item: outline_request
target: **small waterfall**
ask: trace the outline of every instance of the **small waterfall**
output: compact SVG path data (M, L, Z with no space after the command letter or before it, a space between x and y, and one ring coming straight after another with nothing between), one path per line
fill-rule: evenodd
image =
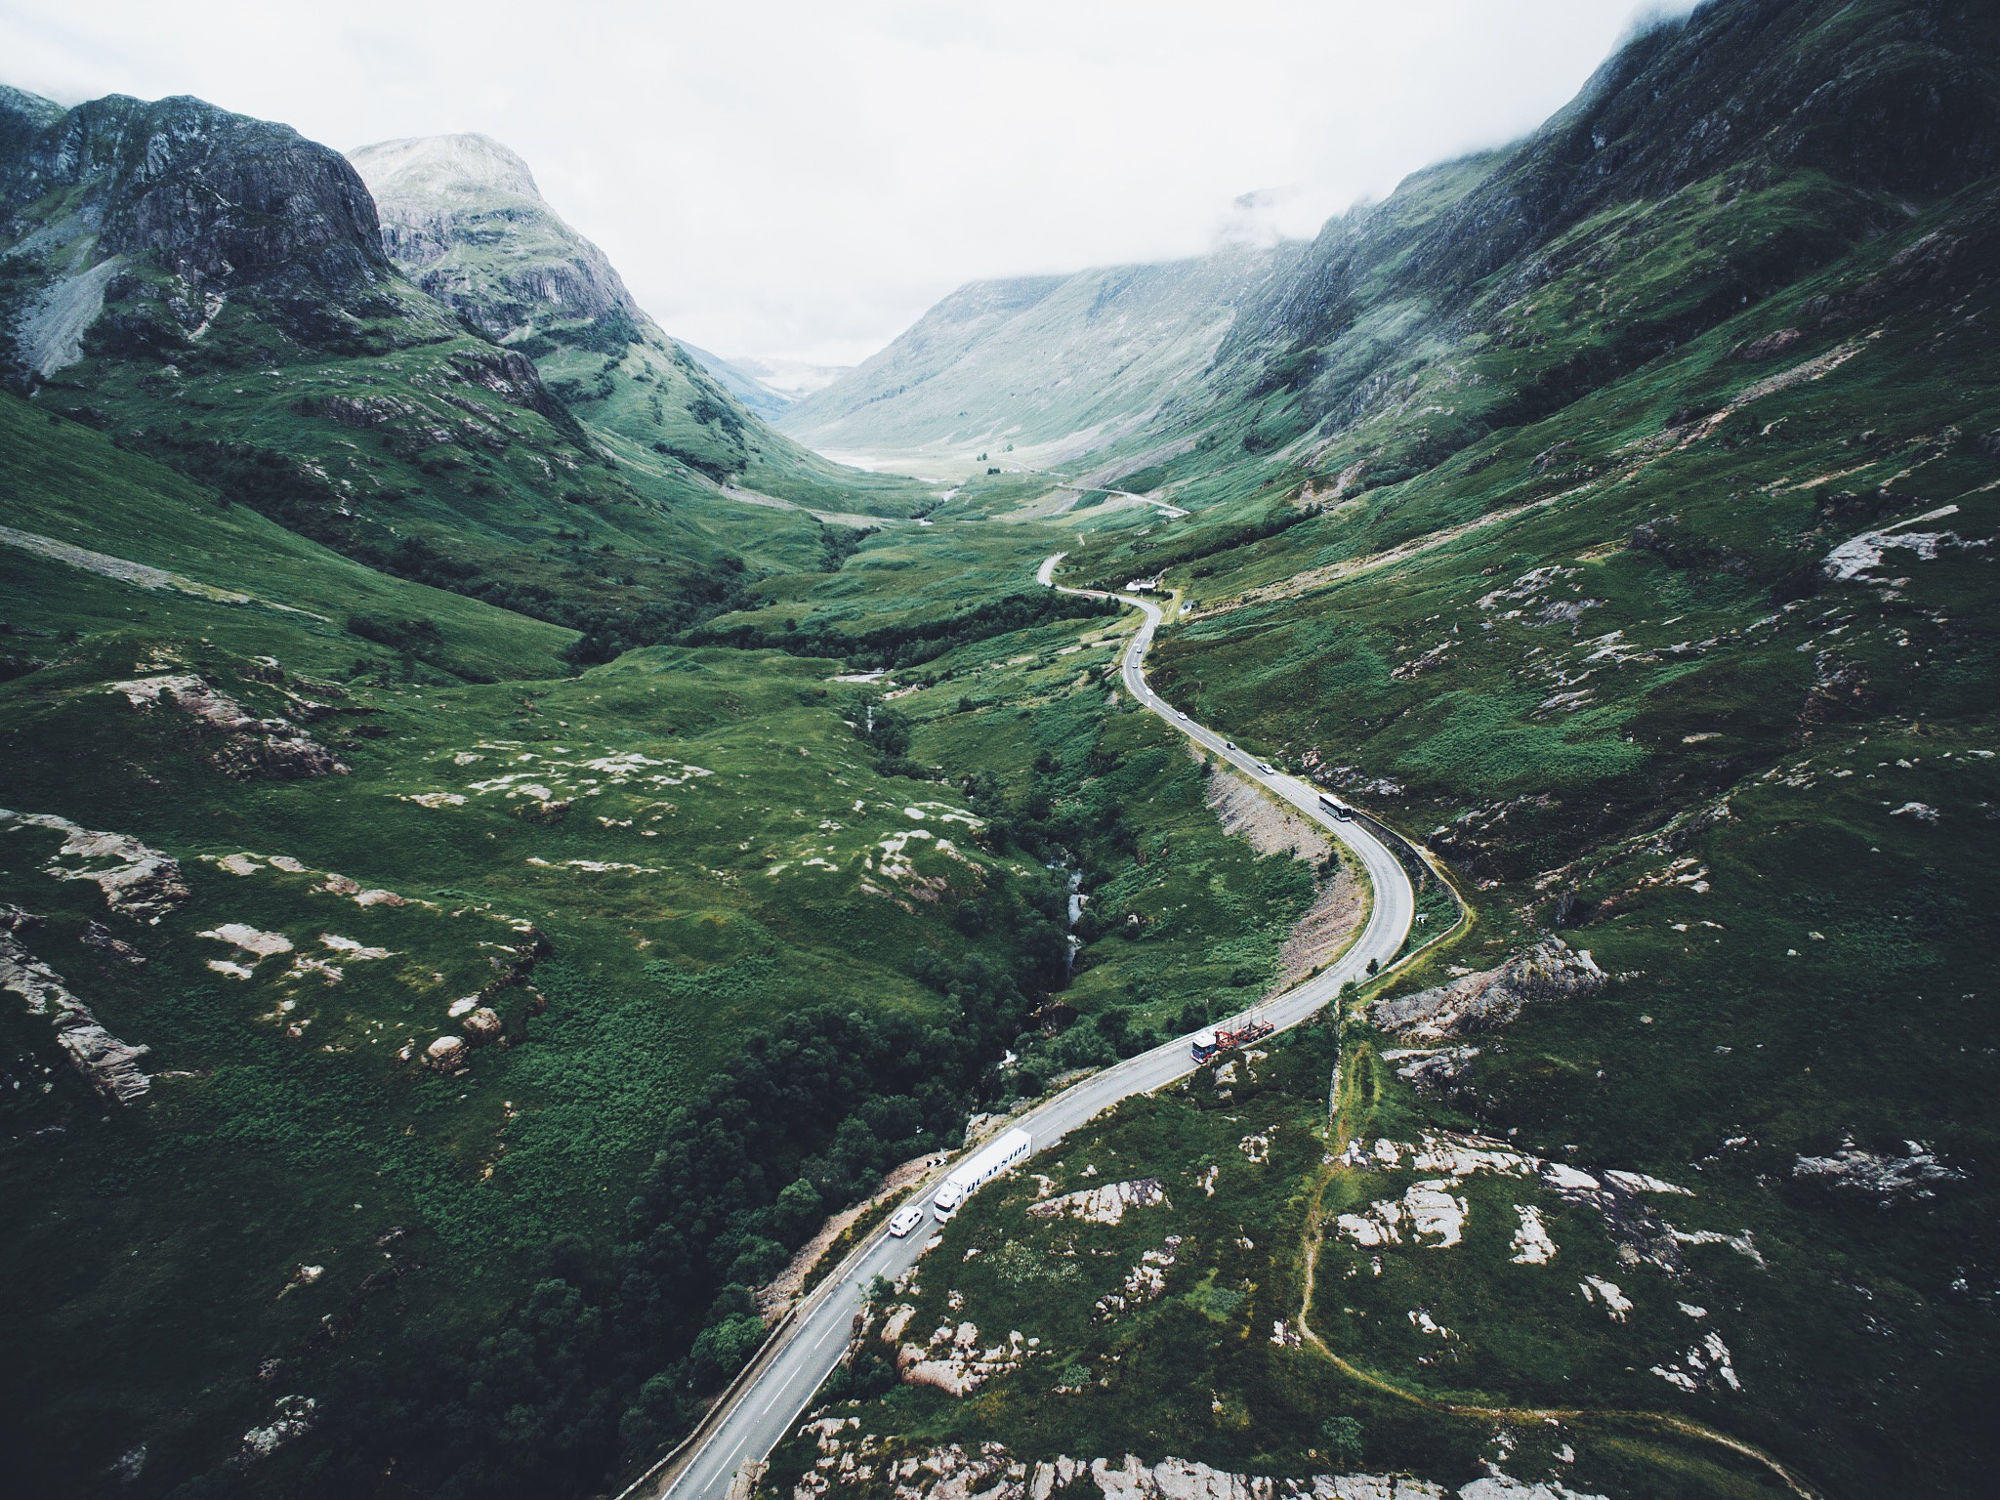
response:
M1084 944L1074 931L1088 898L1081 893L1082 871L1072 871L1069 876L1068 887L1067 928L1068 926L1066 973L1073 972L1075 957Z

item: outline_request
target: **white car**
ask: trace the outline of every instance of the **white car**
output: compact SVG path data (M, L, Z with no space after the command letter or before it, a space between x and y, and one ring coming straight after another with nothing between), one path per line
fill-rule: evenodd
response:
M1184 721L1191 721L1190 716L1187 712L1176 710L1177 716Z
M1274 776L1279 774L1274 766L1267 762L1258 762L1258 768L1261 773L1268 776Z
M924 1217L922 1207L915 1205L908 1205L898 1211L889 1222L889 1231L892 1236L899 1238L906 1237L922 1224Z

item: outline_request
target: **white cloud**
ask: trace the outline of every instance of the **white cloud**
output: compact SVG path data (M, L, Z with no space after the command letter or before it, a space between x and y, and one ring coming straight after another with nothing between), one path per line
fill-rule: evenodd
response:
M721 353L851 361L878 346L965 279L1203 252L1226 232L1309 234L1325 216L1434 159L1523 134L1569 98L1645 6L1630 0L1230 0L776 0L528 5L505 0L349 0L338 7L271 1L14 0L0 19L4 81L72 103L104 93L195 94L345 148L393 136L480 129L520 151L556 209L601 245L666 328ZM1261 195L1249 218L1230 205L1248 190Z

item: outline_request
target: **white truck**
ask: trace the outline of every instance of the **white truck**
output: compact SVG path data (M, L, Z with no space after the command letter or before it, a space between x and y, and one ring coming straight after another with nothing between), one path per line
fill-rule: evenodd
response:
M949 1220L966 1199L988 1181L1026 1160L1032 1149L1032 1139L1027 1131L1017 1128L1008 1131L987 1144L950 1173L938 1191L933 1202L933 1214L940 1223Z

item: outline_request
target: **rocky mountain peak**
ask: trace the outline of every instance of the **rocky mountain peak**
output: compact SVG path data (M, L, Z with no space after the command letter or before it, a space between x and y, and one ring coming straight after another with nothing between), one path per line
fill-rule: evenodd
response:
M115 95L52 114L35 96L9 94L10 146L0 157L0 213L13 220L53 195L83 189L63 204L76 221L65 226L43 216L43 239L68 238L64 228L92 234L98 255L156 253L170 269L223 287L268 278L342 287L389 272L379 245L374 203L345 158L280 124L253 120L185 95L151 102Z
M456 310L497 341L518 338L561 324L615 321L621 330L642 316L616 272L599 249L560 218L542 198L526 162L506 146L475 132L386 141L357 149L349 158L374 196L381 216L383 244L392 261L425 291Z
M496 197L524 198L542 205L542 196L527 163L508 147L479 132L462 132L433 136L389 140L355 149L348 157L370 189L384 218L401 217L411 209L430 210L447 203L471 205L490 202Z

